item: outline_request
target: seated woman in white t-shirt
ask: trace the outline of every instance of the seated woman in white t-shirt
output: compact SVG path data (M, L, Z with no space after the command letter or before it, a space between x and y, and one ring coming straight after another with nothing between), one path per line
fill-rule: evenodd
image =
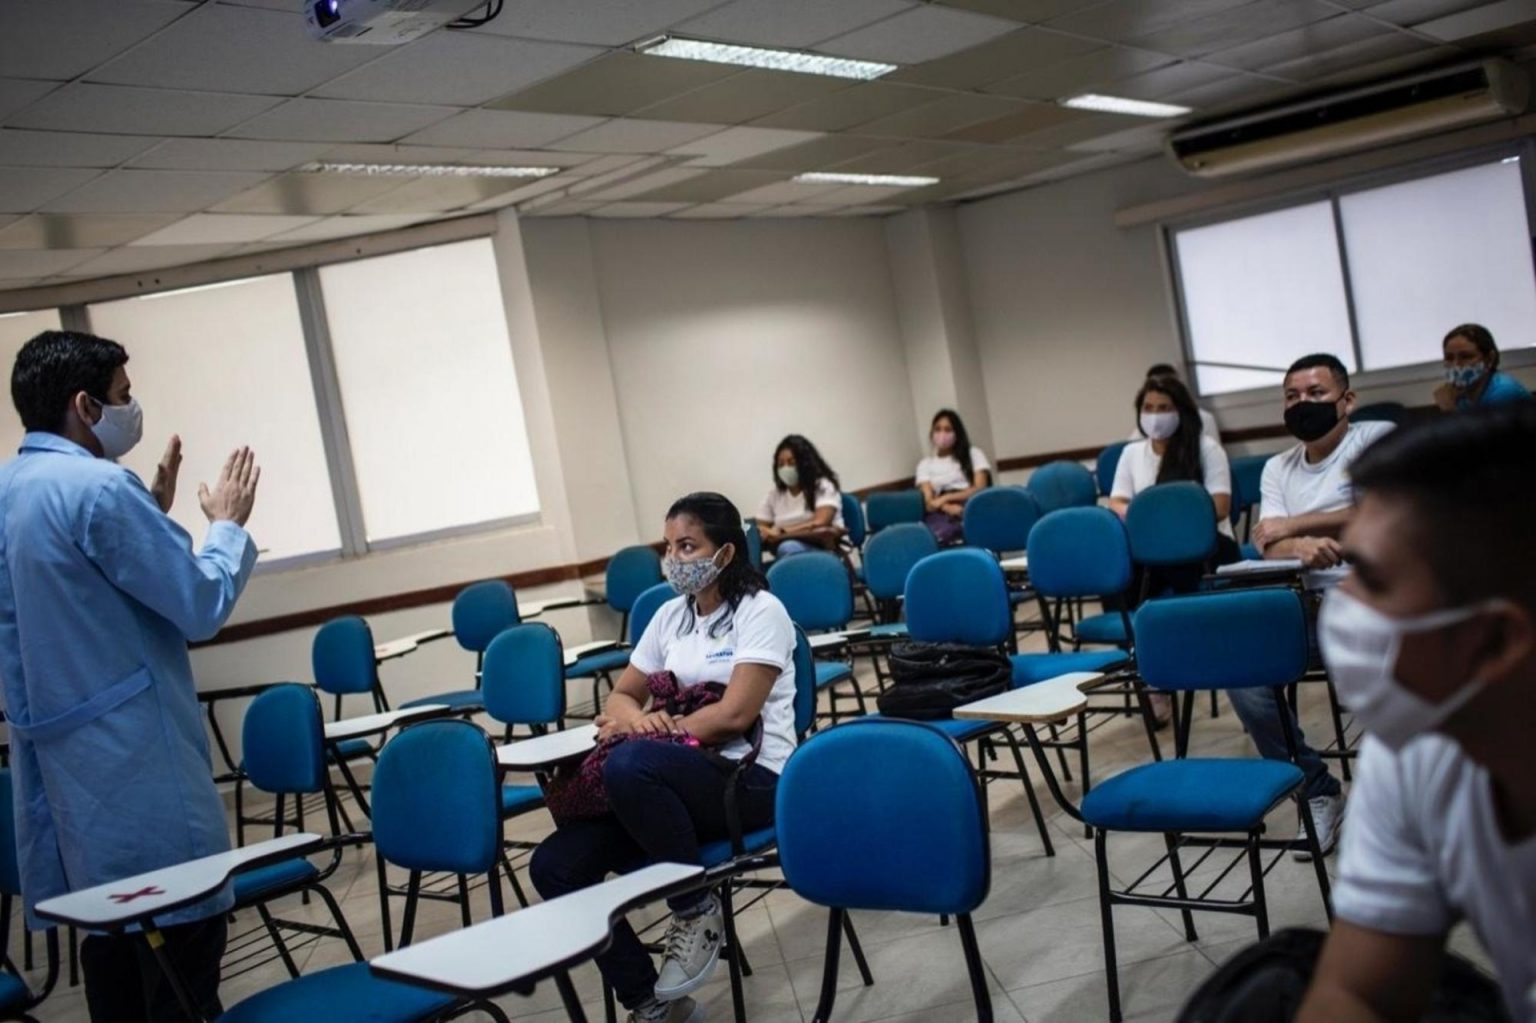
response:
M756 516L764 546L781 558L813 550L834 548L845 532L840 484L837 476L808 439L798 434L785 436L775 450L773 472L774 486L763 499Z
M915 473L916 483L925 500L925 523L942 545L958 544L963 541L962 522L964 506L970 497L991 485L991 465L980 448L972 446L961 417L954 410L942 409L932 418L930 437L934 453L918 462Z
M534 852L529 871L535 887L547 899L599 883L610 873L631 871L651 862L698 863L700 845L727 837L725 793L729 775L700 746L733 761L748 755L758 719L763 726L757 756L737 790L739 820L746 833L772 824L778 775L794 748L794 629L785 609L747 559L741 514L729 500L715 493L696 493L678 500L666 515L664 572L669 583L683 595L664 603L649 623L597 722L602 737L625 733L636 737L612 747L601 773L611 813L595 819L564 821ZM695 891L668 900L673 917L663 942L666 953L659 973L629 924L619 921L611 945L595 961L635 1023L685 1023L703 1018L689 995L707 980L718 961L724 934L721 905L712 893ZM681 688L709 681L725 685L720 700L678 718L650 703L649 675L671 671ZM685 741L657 741L638 737L670 735Z

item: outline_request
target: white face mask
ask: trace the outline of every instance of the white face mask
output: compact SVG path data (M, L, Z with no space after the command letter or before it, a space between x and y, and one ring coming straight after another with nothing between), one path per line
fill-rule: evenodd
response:
M778 479L787 487L793 488L799 485L799 479L797 466L793 465L784 465L778 467L776 471Z
M104 457L114 461L121 458L134 448L141 440L143 429L142 410L136 399L131 398L125 405L113 405L98 402L102 417L90 428L102 447Z
M1337 587L1325 596L1318 623L1320 649L1339 697L1365 728L1395 752L1421 734L1431 733L1480 693L1485 685L1480 679L1463 686L1440 703L1431 703L1402 685L1395 675L1404 636L1438 630L1467 620L1487 609L1487 602L1470 607L1446 609L1408 618L1395 618L1382 613Z
M1143 411L1140 415L1140 425L1143 432L1147 437L1157 440L1168 439L1176 433L1180 424L1180 414L1177 410L1165 412L1147 412Z

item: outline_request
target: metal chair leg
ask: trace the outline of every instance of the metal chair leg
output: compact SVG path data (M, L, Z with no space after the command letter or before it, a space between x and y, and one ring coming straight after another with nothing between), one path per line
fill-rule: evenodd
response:
M1307 845L1311 853L1312 864L1317 878L1325 912L1330 922L1334 919L1331 904L1331 886L1316 831L1315 824L1304 796L1299 790L1296 799L1303 828L1305 832Z
M1106 844L1107 832L1096 828L1094 838L1105 955L1106 979L1111 1023L1122 1023L1122 1015L1119 995L1109 871Z
M978 1023L993 1023L993 1014L982 962L971 918L968 913L957 914L957 921L965 957L969 979L976 1005Z
M737 934L729 880L722 887L720 897L726 941L726 953L735 1023L745 1023L746 1019L743 984L744 959Z
M1185 900L1189 898L1184 874L1179 857L1179 850L1178 836L1172 833L1165 833L1164 838L1171 869L1173 873L1177 892L1180 898ZM1187 908L1182 908L1181 913L1186 940L1192 943L1198 939L1193 920L1192 912Z
M1256 830L1248 834L1247 851L1253 887L1253 899L1258 937L1261 941L1269 936L1269 926L1267 904L1264 886L1264 876L1259 834Z
M1011 751L1040 836L1044 847L1046 856L1051 857L1055 855L1054 847L1049 834L1049 828L1044 820L1042 810L1032 785L1018 742L1011 729L1004 729L1003 734Z
M568 973L562 970L554 976L555 983L571 1023L586 1023L586 1018L576 991Z
M829 918L821 988L818 1002L813 1017L813 1023L828 1023L835 1002L840 948L841 922L845 911L836 908L829 910Z
M263 924L266 928L276 950L291 978L298 978L300 974L280 931L266 906L259 903L256 907Z
M860 973L863 984L867 987L873 985L874 981L852 923L850 915L845 912L843 916L843 932Z

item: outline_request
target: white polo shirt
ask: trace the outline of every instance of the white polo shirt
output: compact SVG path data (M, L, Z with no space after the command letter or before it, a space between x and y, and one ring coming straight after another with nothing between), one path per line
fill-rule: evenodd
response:
M1162 458L1153 448L1150 440L1144 439L1126 446L1117 465L1111 496L1129 501L1142 491L1156 485ZM1230 464L1225 451L1217 441L1203 432L1200 437L1200 462L1203 487L1211 494L1231 494ZM1217 524L1218 532L1230 538L1235 538L1229 516L1221 516Z
M764 498L757 511L757 520L769 522L778 528L802 523L814 517L814 511L806 509L805 493L793 494L787 489L781 490L775 486ZM842 495L827 478L818 481L814 501L814 509L826 507L834 508L834 516L831 525L839 529L845 528L842 512Z
M957 458L952 455L924 457L918 464L915 474L915 484L929 483L936 494L967 489L974 485L974 480L966 476ZM972 445L970 452L973 472L991 472L992 466L980 448Z
M725 603L707 618L691 614L686 597L678 596L659 607L631 655L630 664L647 675L665 670L673 673L682 687L704 682L729 684L734 667L740 663L766 664L780 671L762 710L763 742L756 762L778 774L796 746L794 723L794 651L796 638L790 618L780 600L765 590L743 597L734 612ZM737 761L752 748L744 739L734 740L720 750L723 756Z

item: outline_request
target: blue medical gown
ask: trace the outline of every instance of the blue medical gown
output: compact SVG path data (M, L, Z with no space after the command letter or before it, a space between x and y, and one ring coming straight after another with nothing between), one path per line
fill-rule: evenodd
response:
M211 523L203 549L194 553L189 535L164 513L135 474L55 434L29 433L17 458L0 468L0 674L11 735L19 861L28 923L38 928L33 908L40 900L229 849L223 804L212 780L208 743L191 673L187 642L211 638L226 621L257 560L256 547L245 530L229 522ZM162 925L197 920L230 907L228 886L219 895L162 918Z

